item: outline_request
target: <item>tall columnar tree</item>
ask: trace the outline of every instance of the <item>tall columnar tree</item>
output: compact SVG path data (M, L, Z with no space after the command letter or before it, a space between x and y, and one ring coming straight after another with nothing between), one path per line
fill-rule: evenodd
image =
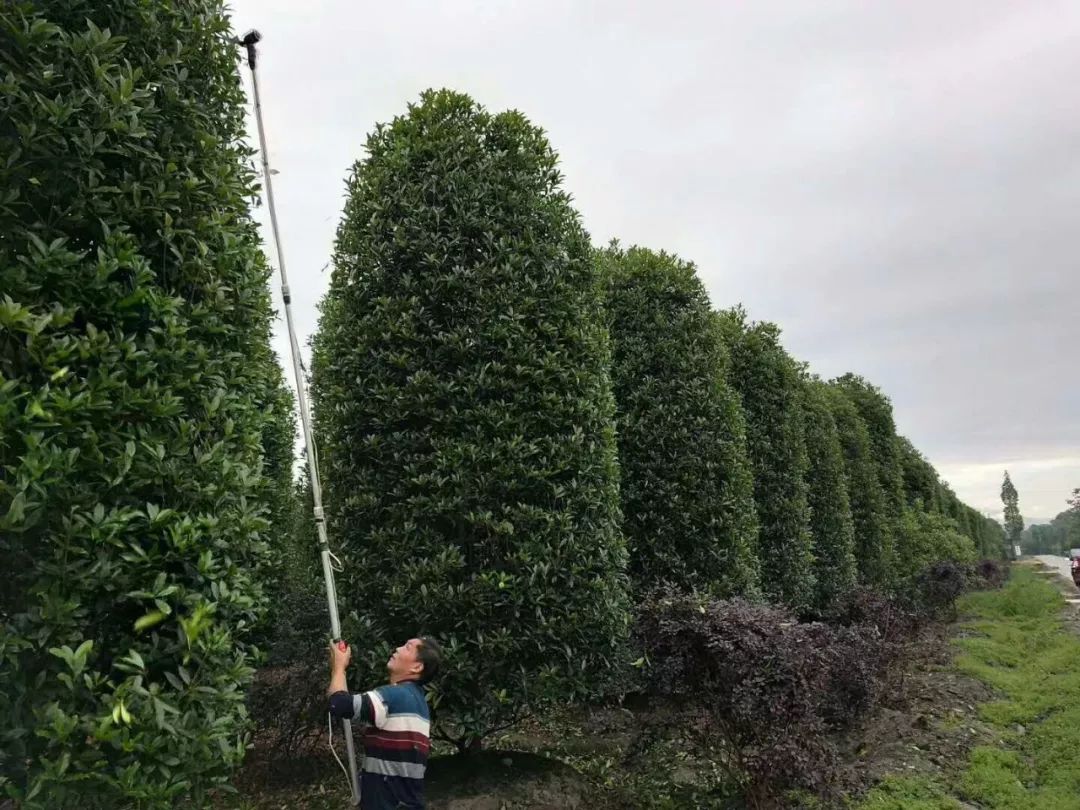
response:
M869 432L856 407L846 395L834 385L828 385L829 403L844 453L845 473L855 532L855 554L860 581L877 586L887 585L889 574L888 562L892 555L891 537L886 530L887 517L884 508L884 497L877 475Z
M8 4L0 8L0 422L0 553L5 572L0 590L0 790L25 807L167 807L187 794L201 807L208 788L224 780L245 752L243 690L252 673L248 633L265 609L258 569L266 548L270 461L263 465L266 398L271 396L267 270L249 208L257 187L243 138L244 100L227 18L217 0L93 3L83 0Z
M737 396L725 380L725 353L708 296L692 265L671 255L636 247L624 250L614 246L601 254L613 351L612 374L616 400L623 523L634 581L644 588L666 581L708 589L721 596L751 593L757 589L756 526L752 478L746 450L745 425Z
M938 486L938 494L937 499L940 506L941 513L951 517L956 499L955 495L950 486L946 481L939 479Z
M988 556L983 553L986 540L986 518L976 510L973 510L974 521L974 535L972 538L978 556L983 557Z
M938 478L932 493L930 505L930 510L938 514L947 515L948 511L943 488L941 484L940 478Z
M903 469L891 402L880 390L861 377L853 374L846 374L833 382L852 401L866 425L870 438L877 477L883 496L883 504L886 520L884 526L887 540L885 545L886 583L891 577L890 567L894 556L897 552L898 532L904 509L904 488Z
M958 509L958 516L956 520L957 529L962 535L969 536L972 530L970 511L966 504L961 502Z
M967 517L967 531L964 533L978 546L980 525L983 519L979 512L973 508L965 505Z
M944 509L943 513L956 521L958 526L963 505L950 486L947 482L939 481L939 488Z
M987 556L1000 558L1007 555L1005 553L1006 535L1003 527L998 521L991 519L989 522L990 527Z
M295 564L297 542L306 542L307 559L314 563L316 546L307 537L299 538L295 530L299 505L293 476L297 427L293 392L285 382L281 367L273 353L268 351L259 361L265 363L265 388L254 404L265 417L262 433L262 443L270 528L268 539L270 562L265 579L270 605L265 621L263 639L268 638L284 613L292 609L287 598L290 583L299 573ZM260 647L267 643L260 638Z
M758 554L762 575L762 587L767 595L798 610L810 609L814 600L815 581L806 475L809 464L804 434L803 413L799 406L802 393L801 369L781 346L779 328L770 323L749 323L742 308L720 313L719 321L729 353L729 380L740 396L747 422L747 442L754 475L754 495L760 524Z
M918 507L927 511L939 511L939 485L938 476L934 468L905 436L897 436L903 477L903 489L906 502L909 506Z
M1001 491L1001 496L1004 507L1004 526L1008 545L1007 554L1012 556L1014 546L1019 544L1019 538L1024 526L1018 503L1019 499L1017 491L1010 478L1008 471L1005 470Z
M855 532L846 476L843 447L830 405L828 388L819 380L811 379L806 382L803 407L809 464L807 478L816 579L815 603L818 608L823 609L854 586L857 578L857 566L855 556Z
M982 520L979 546L980 556L987 558L1001 558L1003 552L1002 529L999 523L991 518L983 516Z
M618 480L609 344L598 272L589 241L562 185L556 155L541 131L516 112L490 113L462 94L430 90L405 114L376 129L348 180L348 197L337 237L332 281L315 344L313 388L331 525L349 555L340 593L366 622L361 678L378 679L390 646L423 631L441 638L450 662L437 688L442 724L464 746L546 698L570 699L593 690L620 654L628 627L625 544L619 530Z

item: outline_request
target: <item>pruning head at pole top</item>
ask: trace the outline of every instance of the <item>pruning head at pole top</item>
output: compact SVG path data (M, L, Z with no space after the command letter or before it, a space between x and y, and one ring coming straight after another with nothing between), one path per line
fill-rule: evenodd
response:
M256 53L255 46L262 38L260 33L255 29L250 29L243 37L238 40L238 43L247 49L249 69L255 70Z

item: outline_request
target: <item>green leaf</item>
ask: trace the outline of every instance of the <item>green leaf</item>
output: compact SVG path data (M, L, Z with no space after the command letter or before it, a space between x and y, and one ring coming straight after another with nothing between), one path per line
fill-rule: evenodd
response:
M155 610L142 616L134 622L134 631L139 632L155 626L160 623L165 619L167 614L159 610Z

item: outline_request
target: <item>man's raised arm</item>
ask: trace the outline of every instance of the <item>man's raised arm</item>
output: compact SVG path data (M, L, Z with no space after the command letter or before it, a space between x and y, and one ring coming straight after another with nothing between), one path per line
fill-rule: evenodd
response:
M346 670L351 658L351 648L343 642L331 642L330 647L330 663L331 675L327 693L330 698L329 705L329 710L332 715L343 718L352 718L355 713L353 697L348 691L346 676Z

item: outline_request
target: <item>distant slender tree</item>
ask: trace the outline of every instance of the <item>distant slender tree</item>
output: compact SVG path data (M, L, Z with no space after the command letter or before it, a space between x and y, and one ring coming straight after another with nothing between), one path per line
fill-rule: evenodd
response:
M1014 546L1019 544L1020 535L1024 527L1023 521L1018 504L1018 493L1010 478L1008 471L1005 470L1001 492L1001 496L1004 506L1004 517L1006 537L1009 546L1006 550L1007 556L1012 556Z

